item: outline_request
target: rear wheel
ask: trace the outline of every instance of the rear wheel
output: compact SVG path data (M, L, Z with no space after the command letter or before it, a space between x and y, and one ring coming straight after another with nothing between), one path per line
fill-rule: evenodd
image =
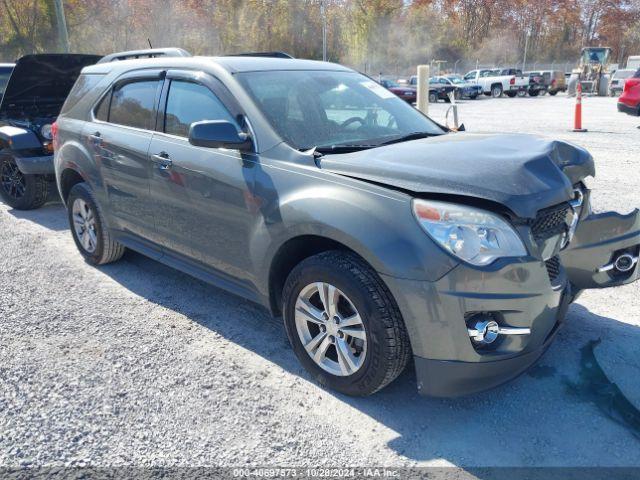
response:
M540 93L540 91L538 90L531 90L529 93L530 96L533 97L537 97Z
M20 210L29 210L41 207L47 200L49 193L49 183L44 175L37 175L25 174L20 171L13 157L9 155L4 155L0 157L0 194L4 202L13 208Z
M346 394L361 396L372 394L393 381L404 369L409 360L411 353L408 336L398 308L390 293L374 271L355 255L339 251L329 251L308 258L295 267L287 279L283 294L285 328L293 349L301 363L319 383Z
M510 98L512 98L516 97L517 93L518 92L508 91L510 92L505 92L505 96L506 95Z
M94 265L100 265L109 263L119 260L126 249L114 239L105 224L104 218L91 190L85 182L73 186L67 200L69 221L73 238L78 249L86 261Z
M437 103L437 101L438 99L436 94L434 93L429 93L429 103Z
M503 93L503 88L501 84L495 84L494 86L493 84L491 91L491 95L493 98L497 98L502 97Z
M550 94L548 95L555 96L558 92L556 89L555 91L551 91L547 92Z
M522 89L517 92L517 96L523 98L524 96L525 98L528 92L526 91L528 90Z

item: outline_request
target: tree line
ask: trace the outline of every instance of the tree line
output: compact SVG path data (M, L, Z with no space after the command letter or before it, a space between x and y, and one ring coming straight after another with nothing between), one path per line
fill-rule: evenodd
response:
M371 73L411 71L418 64L439 60L447 69L477 63L484 65L515 65L523 60L525 45L530 61L553 63L576 62L582 46L608 46L613 48L613 63L624 63L628 55L640 54L640 0L63 0L71 52L106 54L115 51L146 48L149 41L155 47L177 46L202 55L272 50L285 51L297 57L322 59L322 28L326 26L328 59ZM54 0L0 0L0 61L10 61L24 54L61 51L62 45L57 29Z

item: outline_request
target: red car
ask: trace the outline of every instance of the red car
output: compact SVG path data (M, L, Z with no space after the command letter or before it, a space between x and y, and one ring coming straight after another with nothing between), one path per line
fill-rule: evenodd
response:
M379 83L384 87L402 99L411 104L416 102L417 98L417 92L415 88L409 87L404 87L395 82L390 80L382 79Z
M618 105L618 111L636 116L640 116L640 68L632 78L627 79L625 83L623 92L619 98Z

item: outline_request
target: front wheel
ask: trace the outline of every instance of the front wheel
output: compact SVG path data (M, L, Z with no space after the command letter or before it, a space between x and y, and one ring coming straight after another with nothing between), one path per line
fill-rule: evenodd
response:
M18 210L29 210L41 207L47 200L49 193L49 183L44 175L25 174L20 171L13 157L9 155L4 155L0 157L0 195L5 203Z
M436 94L434 93L430 93L429 96L429 103L437 103L438 99Z
M120 259L126 249L114 239L106 226L103 215L89 186L83 182L73 186L69 194L67 203L69 221L73 238L78 249L88 263L95 265L100 265L114 262Z
M411 351L407 332L397 306L391 294L374 271L356 255L340 251L329 251L308 258L295 267L287 279L283 293L284 319L287 334L295 353L302 364L320 384L349 395L366 396L380 390L396 378L405 368L411 355Z

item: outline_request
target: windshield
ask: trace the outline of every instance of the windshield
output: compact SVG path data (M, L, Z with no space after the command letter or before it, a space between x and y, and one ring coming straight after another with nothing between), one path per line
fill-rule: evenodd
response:
M464 83L464 81L458 77L447 77L449 81L450 81L454 84L460 84Z
M1 98L4 92L10 76L13 69L12 67L0 67L0 98Z
M633 70L619 70L615 72L613 77L617 79L625 79L629 78L633 76L634 72Z
M371 79L355 72L313 71L263 71L236 74L238 79L278 134L293 147L301 150L315 147L348 146L375 147L391 140L419 133L437 135L445 133L440 127L411 106Z
M607 62L609 55L609 49L605 48L591 48L589 49L585 49L582 54L583 60L586 63L599 63L603 64Z
M383 80L382 83L386 88L397 88L401 86L396 82L391 80Z

